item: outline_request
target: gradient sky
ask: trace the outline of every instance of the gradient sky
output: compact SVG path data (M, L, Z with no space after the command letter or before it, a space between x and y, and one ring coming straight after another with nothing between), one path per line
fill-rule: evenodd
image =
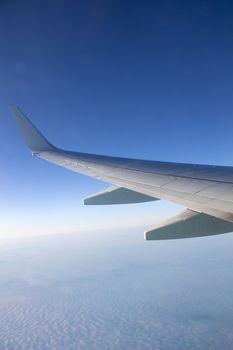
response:
M72 150L138 158L186 162L232 165L233 91L233 1L130 1L126 0L38 1L9 1L0 2L0 156L1 160L0 177L0 233L5 237L23 234L75 231L82 229L138 225L149 227L166 215L178 211L180 207L163 202L136 205L84 208L80 199L104 188L106 184L60 168L41 160L32 158L23 143L7 109L8 104L18 104L52 143L63 148Z

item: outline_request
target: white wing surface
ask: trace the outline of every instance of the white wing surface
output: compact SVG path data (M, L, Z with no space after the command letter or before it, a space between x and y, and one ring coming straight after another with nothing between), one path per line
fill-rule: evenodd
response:
M85 174L110 183L115 186L115 189L120 188L125 190L118 190L114 193L103 194L94 200L89 199L89 204L97 200L98 204L128 203L145 201L155 199L163 199L171 201L184 206L195 212L205 214L205 224L203 225L196 223L203 220L203 215L195 215L195 225L193 225L193 220L185 220L182 216L173 223L165 224L169 233L166 239L177 238L194 237L233 231L233 167L202 165L153 161L104 156L62 150L56 147L52 146L21 111L18 107L12 106L11 111L23 137L26 143L34 155L73 171ZM159 234L156 236L149 233L145 235L147 239L162 239ZM214 223L213 217L221 220L216 220L216 225ZM172 237L172 229L174 229L174 237ZM214 230L213 225L219 227ZM185 229L187 232L186 236L184 233ZM177 227L178 220L180 223Z

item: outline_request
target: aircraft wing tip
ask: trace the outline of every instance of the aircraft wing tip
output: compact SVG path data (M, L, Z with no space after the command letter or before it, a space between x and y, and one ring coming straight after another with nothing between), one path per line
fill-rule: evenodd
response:
M32 152L37 152L50 150L54 148L40 132L32 123L20 109L17 105L11 105L10 104L9 109L16 123L25 142L29 148Z

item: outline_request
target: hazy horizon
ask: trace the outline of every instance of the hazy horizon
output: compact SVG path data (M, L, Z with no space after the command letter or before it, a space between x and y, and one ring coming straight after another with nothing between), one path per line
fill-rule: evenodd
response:
M173 203L162 201L129 205L83 206L82 200L112 185L68 170L32 156L25 145L10 115L8 104L18 105L49 141L57 147L74 151L132 158L187 163L232 166L233 130L233 2L228 0L220 1L195 1L175 0L153 1L101 0L55 1L33 0L9 0L0 2L0 189L0 350L233 350L233 291L232 264L233 234L173 241L144 241L143 231L153 228L169 217L185 209Z
M233 287L231 270L233 238L231 234L205 238L162 242L147 242L142 239L141 232L137 230L128 231L124 230L116 231L111 230L103 233L36 237L22 240L6 242L0 246L0 349L7 350L31 348L36 349L62 349L73 350L116 349L180 350L231 349L233 338L231 330L233 319L232 313L233 305L232 297Z

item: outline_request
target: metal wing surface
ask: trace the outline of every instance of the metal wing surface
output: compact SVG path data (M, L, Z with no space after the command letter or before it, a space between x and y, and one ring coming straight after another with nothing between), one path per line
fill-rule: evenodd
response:
M82 173L109 183L113 185L117 188L123 188L138 194L142 194L149 200L153 198L171 201L186 207L193 211L206 214L223 220L228 228L226 232L233 231L233 227L228 222L233 223L233 167L190 164L141 160L74 152L60 149L51 145L20 110L19 108L12 106L11 111L25 141L28 146L31 150L33 155L39 157L75 172ZM125 197L127 192L120 190L117 197L121 192ZM142 202L137 195L138 200L135 199L135 202ZM109 199L103 199L107 203ZM125 200L117 200L120 203ZM116 195L114 192L114 199ZM128 202L134 202L130 200Z

